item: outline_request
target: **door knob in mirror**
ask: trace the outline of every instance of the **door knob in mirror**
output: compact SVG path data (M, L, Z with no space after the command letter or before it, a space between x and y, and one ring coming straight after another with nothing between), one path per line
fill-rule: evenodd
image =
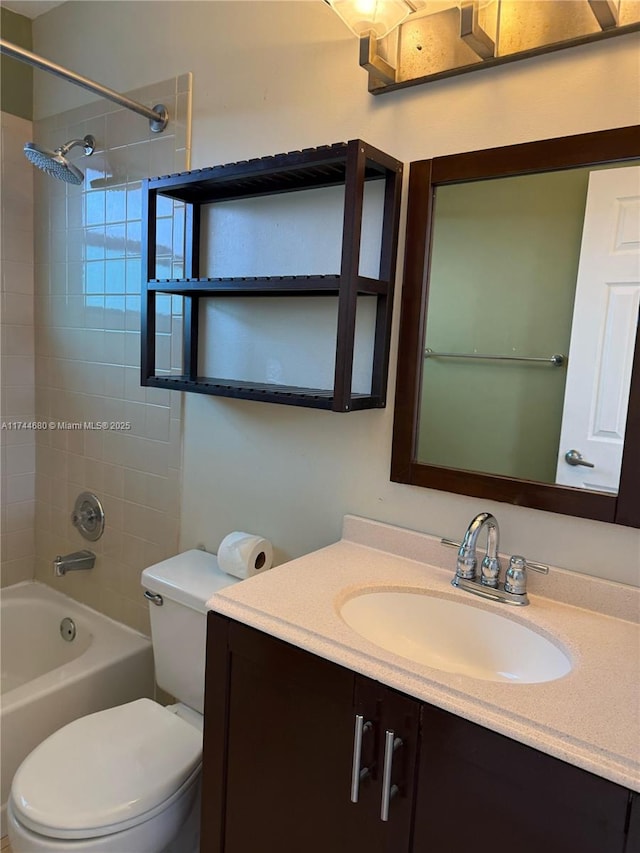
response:
M565 454L565 460L569 465L574 466L582 466L591 468L595 467L593 463L586 461L578 450L572 449Z

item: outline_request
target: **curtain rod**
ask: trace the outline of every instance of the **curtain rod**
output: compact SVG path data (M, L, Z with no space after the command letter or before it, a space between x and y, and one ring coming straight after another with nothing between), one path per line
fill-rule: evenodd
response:
M168 113L166 107L160 103L150 108L117 92L61 66L4 39L0 39L0 53L7 56L53 74L64 79L136 113L148 119L151 131L158 133L162 132L166 127L168 122Z

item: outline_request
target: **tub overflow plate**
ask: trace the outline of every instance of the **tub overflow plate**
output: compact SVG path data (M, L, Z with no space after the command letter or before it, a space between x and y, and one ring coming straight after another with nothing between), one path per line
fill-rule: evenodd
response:
M76 635L76 626L73 620L69 616L62 619L60 626L60 634L64 640L70 642L74 640Z

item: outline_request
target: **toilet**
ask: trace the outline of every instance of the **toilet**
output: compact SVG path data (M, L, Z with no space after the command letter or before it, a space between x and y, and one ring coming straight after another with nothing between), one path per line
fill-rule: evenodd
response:
M179 700L177 704L165 707L149 699L141 699L77 719L48 737L22 763L15 774L8 805L9 837L14 853L197 853L199 844L200 797L206 632L206 602L214 592L238 581L220 571L215 555L193 549L142 571L142 584L149 602L157 685Z

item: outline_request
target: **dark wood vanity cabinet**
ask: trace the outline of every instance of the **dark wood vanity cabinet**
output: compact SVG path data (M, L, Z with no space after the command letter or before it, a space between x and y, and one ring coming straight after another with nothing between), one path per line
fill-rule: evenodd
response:
M203 781L203 817L201 850L210 853L353 853L362 849L372 853L409 853L413 792L419 723L419 703L336 665L238 623L210 613L208 631ZM397 786L386 823L380 820L384 737L387 728L404 741L394 754L391 783ZM359 713L372 724L363 734L360 767L370 769L359 785L358 803L351 802L355 717Z
M639 798L623 788L442 710L406 696L379 683L218 614L208 614L208 634L202 800L202 853L437 853L467 853L471 849L509 853L638 853ZM357 802L351 802L357 718L363 720ZM385 790L385 745L392 756L388 781L388 821L380 819Z
M446 852L461 853L485 844L495 853L621 853L632 853L632 848L625 845L630 793L624 788L555 758L435 707L423 705L414 842L414 853Z
M341 791L338 780L349 776L352 681L348 672L321 661L307 667L304 654L277 641L264 641L258 632L212 618L209 629L215 638L208 664L207 693L216 697L213 709L208 699L205 727L204 826L202 850L236 853L271 849L287 853L305 849L347 851L352 843L348 791Z
M625 853L640 853L640 793L632 793L631 795L627 842Z

